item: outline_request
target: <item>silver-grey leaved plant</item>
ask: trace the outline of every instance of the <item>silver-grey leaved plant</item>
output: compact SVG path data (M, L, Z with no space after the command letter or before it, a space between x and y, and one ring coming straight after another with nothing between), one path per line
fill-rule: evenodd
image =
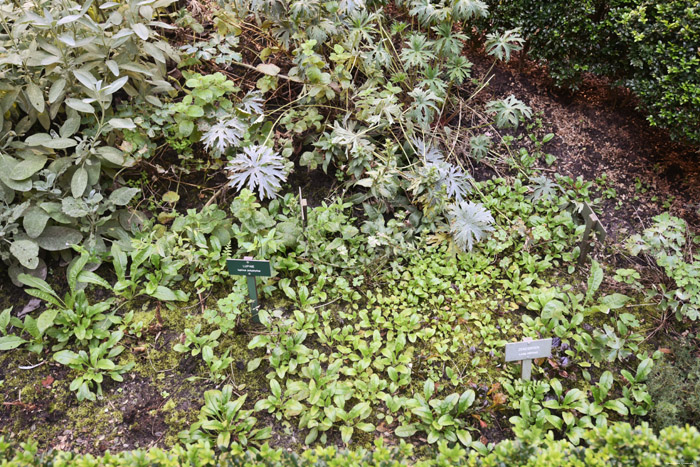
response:
M268 146L255 145L246 147L234 158L226 168L229 172L229 186L234 187L239 190L245 186L252 191L257 190L260 198L274 198L281 187L281 183L286 180L288 171L285 166L285 159Z
M493 224L494 220L489 210L479 203L467 202L463 201L452 205L448 209L448 216L450 223L450 231L454 241L458 247L465 251L471 251L475 242L479 242L485 237L487 233L494 230Z
M203 134L201 140L207 150L215 149L217 152L222 153L230 147L237 147L245 133L246 129L244 125L236 118L229 118L231 119L221 121L211 126Z

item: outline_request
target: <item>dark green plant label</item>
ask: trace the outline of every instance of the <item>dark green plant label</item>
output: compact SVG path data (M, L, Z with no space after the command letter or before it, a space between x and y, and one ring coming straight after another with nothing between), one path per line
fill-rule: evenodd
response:
M232 275L257 276L271 276L271 268L270 261L264 260L228 259L227 264L228 272Z

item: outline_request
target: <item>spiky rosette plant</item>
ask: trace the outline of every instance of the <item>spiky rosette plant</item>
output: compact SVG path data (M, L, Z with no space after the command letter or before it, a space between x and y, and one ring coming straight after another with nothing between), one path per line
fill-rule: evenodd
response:
M482 240L486 235L487 232L494 230L493 224L494 220L489 210L479 203L467 202L462 201L449 207L448 216L450 223L450 232L457 246L463 250L467 251L471 251L475 242Z
M234 158L226 168L229 172L229 185L239 190L245 186L252 191L257 190L260 198L274 198L281 187L281 183L286 181L288 173L284 158L267 146L255 145L246 147Z

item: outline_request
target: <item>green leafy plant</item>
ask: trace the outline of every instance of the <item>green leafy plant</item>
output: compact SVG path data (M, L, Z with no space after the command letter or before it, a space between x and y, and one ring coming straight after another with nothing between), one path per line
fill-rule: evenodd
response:
M39 251L63 251L78 243L102 252L106 249L104 239L120 238L132 229L124 208L139 190L121 187L106 196L107 181L118 171L135 163L115 145L121 131L135 127L131 119L118 117L112 106L116 96L147 101L151 107L161 105L157 94L173 89L164 78L167 58L177 59L177 54L165 41L160 40L156 28L171 28L157 19L172 2L167 0L142 9L136 1L107 4L98 9L91 3L39 1L29 5L9 4L3 9L0 24L4 32L2 46L6 53L1 61L5 69L0 121L6 135L0 160L0 202L9 212L2 227L5 241L0 249L0 259L11 266L12 277L29 270L39 272Z
M250 443L254 444L270 437L271 431L269 427L260 429L254 428L257 422L256 418L251 416L252 411L241 409L248 395L243 395L232 401L233 390L232 386L226 385L220 390L209 390L204 393L205 403L198 416L198 421L193 424L188 432L183 432L180 436L190 442L195 442L199 440L209 440L215 443L220 450L227 450L236 445L246 446Z
M413 436L418 430L427 433L427 441L431 444L441 440L447 440L453 443L459 441L465 446L471 446L472 440L468 430L468 426L464 417L475 401L476 396L473 390L469 389L460 395L457 393L451 394L444 399L433 398L435 391L435 382L429 379L424 382L423 394L417 394L406 402L406 407L418 420L412 423L402 425L395 430L395 434L402 437Z
M77 371L78 375L71 383L70 390L76 392L77 399L81 401L85 399L93 400L102 395L102 383L105 376L109 376L113 381L123 382L123 374L132 369L135 363L131 362L123 364L115 363L114 359L123 352L124 347L116 344L122 339L123 334L120 330L111 333L106 341L99 344L91 343L89 350L81 350L77 353L69 350L63 350L54 354L54 360Z

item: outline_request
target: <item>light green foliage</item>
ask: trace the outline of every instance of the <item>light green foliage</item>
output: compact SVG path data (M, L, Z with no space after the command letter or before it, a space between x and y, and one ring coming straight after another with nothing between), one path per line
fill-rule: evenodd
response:
M692 251L692 243L687 241L687 227L685 221L666 213L653 217L654 225L644 230L643 234L635 234L629 238L626 245L630 253L634 255L644 254L653 259L664 272L668 280L667 284L659 284L647 292L648 298L658 301L661 309L674 313L678 320L685 318L695 321L700 317L700 256Z
M79 375L71 382L70 390L75 391L78 401L86 399L95 401L96 397L102 395L102 383L105 375L118 382L123 381L122 374L127 372L133 368L134 362L123 364L115 363L114 359L123 352L124 347L116 344L122 339L123 335L121 331L117 331L110 334L106 341L97 345L91 344L88 351L81 350L77 353L69 350L62 350L53 355L54 360L75 370Z
M229 385L225 385L221 390L211 390L204 393L205 404L200 411L197 422L193 424L189 432L180 433L182 438L191 442L196 442L200 440L208 440L214 442L218 449L225 450L238 445L256 444L260 441L270 437L270 427L259 429L255 427L257 419L251 416L251 411L242 409L247 396L243 395L232 401L233 388Z

